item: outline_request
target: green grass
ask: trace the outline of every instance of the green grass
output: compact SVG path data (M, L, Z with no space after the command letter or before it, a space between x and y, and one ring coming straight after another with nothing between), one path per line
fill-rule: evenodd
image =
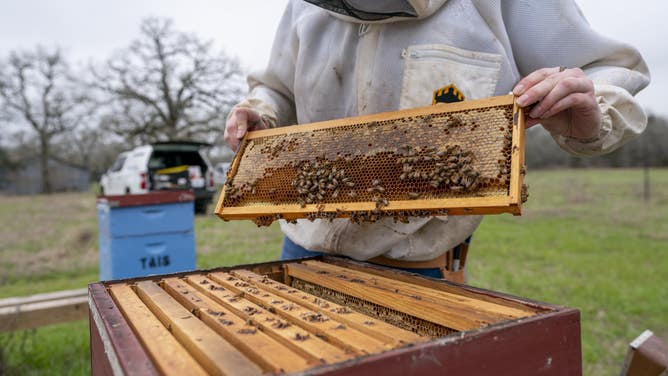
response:
M279 257L282 236L277 223L268 228L259 228L253 223L249 221L238 221L224 222L214 216L203 216L196 219L196 238L198 257L198 268L205 268L244 264L275 260Z
M59 324L32 330L27 330L0 335L0 375L79 375L90 374L90 364L88 322L83 320L75 322Z
M664 278L668 264L668 170L652 170L651 201L642 201L642 170L564 170L558 171L530 171L527 177L530 195L522 217L499 215L486 218L474 237L469 260L469 284L528 298L581 309L584 375L606 375L618 373L629 342L645 329L653 330L661 339L668 340L668 283ZM0 297L20 295L82 287L97 279L95 203L93 194L69 194L26 198L0 197ZM88 324L83 321L0 335L0 374L89 374ZM195 225L199 268L267 261L277 258L281 237L278 227L260 228L249 222L223 222L212 216L197 216Z
M524 216L517 218L502 216L487 218L476 233L470 272L472 284L534 299L581 309L584 375L603 375L618 372L630 341L645 329L650 328L661 338L668 339L668 283L663 277L668 269L668 188L668 173L664 170L651 172L653 195L647 204L642 198L642 175L640 170L597 170L593 171L556 171L531 174L529 182L534 189Z

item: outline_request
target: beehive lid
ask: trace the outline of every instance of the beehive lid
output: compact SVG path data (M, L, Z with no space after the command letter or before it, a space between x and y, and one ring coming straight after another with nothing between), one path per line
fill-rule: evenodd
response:
M393 217L396 221L407 222L411 217L439 215L521 213L524 155L524 116L512 95L455 103L251 132L244 138L230 170L215 212L223 219L252 219L259 225L269 225L275 219L324 218L348 217L355 222L372 222L383 217Z

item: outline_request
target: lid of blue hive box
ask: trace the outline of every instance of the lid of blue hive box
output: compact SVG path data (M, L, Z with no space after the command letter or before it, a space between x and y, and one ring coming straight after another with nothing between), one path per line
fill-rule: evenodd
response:
M193 190L170 190L168 191L158 191L141 194L112 195L100 196L97 197L97 204L105 204L111 207L122 207L137 206L162 204L194 201L195 197Z

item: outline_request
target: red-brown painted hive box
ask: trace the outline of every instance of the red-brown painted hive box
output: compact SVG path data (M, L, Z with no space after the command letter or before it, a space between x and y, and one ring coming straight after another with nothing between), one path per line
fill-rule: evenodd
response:
M450 374L457 375L581 375L580 314L576 309L537 302L500 293L428 278L340 258L326 256L317 258L257 264L94 284L89 285L90 304L91 358L93 374L192 375L202 374L243 375L249 374L404 375Z

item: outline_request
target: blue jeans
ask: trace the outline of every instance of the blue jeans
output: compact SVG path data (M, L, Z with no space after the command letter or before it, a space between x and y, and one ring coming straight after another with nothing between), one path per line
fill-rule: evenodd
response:
M280 257L281 260L301 258L312 257L323 255L326 253L321 252L311 251L304 248L295 243L286 236L285 235L282 247ZM419 269L409 268L395 268L433 278L442 278L442 272L437 268Z

